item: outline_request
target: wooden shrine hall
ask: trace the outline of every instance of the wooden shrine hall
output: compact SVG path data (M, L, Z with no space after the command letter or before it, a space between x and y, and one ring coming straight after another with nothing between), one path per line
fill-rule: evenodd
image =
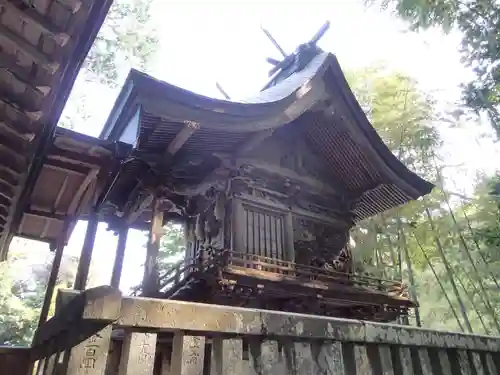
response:
M189 92L132 69L101 134L103 140L125 143L131 145L131 152L122 162L99 205L102 215L116 218L114 230L123 232L129 227L151 227L142 290L143 296L382 321L392 321L415 306L405 286L398 282L369 277L356 269L349 244L349 231L357 222L429 193L433 186L410 171L390 152L371 125L350 89L335 56L309 44L299 49L257 97L240 102L213 99ZM158 269L157 260L163 223L171 220L184 223L187 246L185 259L166 272ZM121 263L124 243L122 239L117 258ZM118 279L119 265L115 265L114 281Z
M77 220L89 220L74 289L85 290L98 221L106 222L119 237L110 285L119 286L128 228L150 230L141 294L150 297L385 321L392 321L416 306L403 283L367 276L355 265L349 243L349 231L359 221L429 193L433 186L412 173L390 152L371 125L351 92L335 56L316 47L317 36L280 62L273 61L272 79L256 97L239 102L202 97L132 69L98 139L57 128L52 120L58 118L78 69L110 5L110 1L98 6L89 1L55 1L46 10L38 2L31 11L8 2L5 9L23 19L40 20L33 15L38 12L54 23L61 14L81 17L66 34L48 29L49 22L34 24L44 40L58 42L43 55L24 43L17 46L33 63L65 70L59 78L40 70L35 83L28 80L28 71L4 71L4 86L6 122L1 133L0 222L3 231L1 253L5 260L10 239L16 235L48 242L56 254L40 322L45 322L64 247ZM162 226L169 220L184 224L187 247L185 258L169 270L157 269ZM65 34L72 44L60 42ZM42 92L55 94L43 99ZM24 81L25 93L18 91ZM91 15L93 22L84 23Z
M404 317L415 304L401 283L367 276L358 268L349 245L349 230L361 220L430 193L432 186L411 172L392 155L373 129L349 88L335 57L315 47L325 28L293 53L279 61L271 59L271 80L257 97L244 101L210 99L173 86L132 70L98 140L56 126L80 67L113 1L109 0L0 0L0 261L6 261L11 240L16 235L47 242L55 253L39 324L30 347L0 346L0 371L14 375L89 375L300 374L499 374L499 338L430 331L425 329L335 318L344 317L382 321ZM141 295L146 297L125 296L118 290L129 227L150 231ZM86 288L98 222L106 222L119 238L109 287ZM54 315L47 321L65 245L77 220L89 221L73 290L58 291ZM158 269L158 258L162 227L168 220L184 224L187 248L184 260L168 270Z

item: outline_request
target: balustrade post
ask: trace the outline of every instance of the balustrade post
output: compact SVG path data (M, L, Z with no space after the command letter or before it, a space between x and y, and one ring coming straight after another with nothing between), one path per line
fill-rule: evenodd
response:
M77 290L83 290L85 289L88 278L91 260L96 236L98 227L98 220L97 215L94 211L90 216L88 220L87 225L86 233L78 265L77 273L75 278L74 289Z
M68 229L71 223L71 219L67 219L64 224L61 236L57 241L56 248L51 270L47 284L47 287L40 315L38 326L39 328L47 319L54 293L56 283L59 272L63 254L66 243L66 238Z
M123 220L120 224L118 232L118 239L114 264L111 279L110 285L115 288L119 288L123 266L124 259L127 240L128 234L128 224Z
M152 206L152 218L147 247L146 260L145 259L143 282L143 292L144 296L154 296L159 290L158 258L161 239L163 235L163 212L161 209L162 198L155 196Z

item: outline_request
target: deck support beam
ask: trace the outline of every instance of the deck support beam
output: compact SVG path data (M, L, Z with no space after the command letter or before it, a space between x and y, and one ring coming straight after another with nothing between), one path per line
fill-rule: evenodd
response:
M51 272L47 283L47 287L43 303L40 314L38 327L42 326L46 322L52 301L57 280L63 255L64 249L66 245L66 236L68 229L72 222L69 218L65 221L63 230L60 237L57 242L55 252L54 258L52 264Z
M159 289L159 281L158 258L161 239L164 233L163 228L163 212L161 208L162 199L158 196L155 196L153 200L152 209L152 218L148 241L146 258L144 267L143 288L143 295L150 297L155 295Z
M92 213L89 218L88 221L86 233L79 261L77 273L75 278L74 289L77 290L85 290L86 284L87 284L90 267L91 260L98 226L98 218L96 213Z
M124 258L128 234L128 225L124 219L119 225L118 234L118 239L115 258L110 285L113 287L118 289L120 284Z

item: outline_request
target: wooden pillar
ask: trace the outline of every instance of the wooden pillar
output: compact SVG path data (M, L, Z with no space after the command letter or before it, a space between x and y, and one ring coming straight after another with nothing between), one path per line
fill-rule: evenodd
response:
M161 238L163 234L163 213L161 209L161 198L155 196L152 206L152 217L147 248L146 258L144 267L143 288L143 296L153 296L157 293L159 288L158 259Z
M47 287L40 315L38 327L45 323L47 319L55 289L62 259L63 253L66 243L66 236L71 222L68 218L64 224L63 229L61 233L61 237L57 240L55 253L54 258L52 264L51 272L47 283Z
M77 273L75 278L74 289L77 290L84 290L86 286L88 278L90 266L98 225L98 218L96 213L92 213L89 218L85 237L78 265Z
M128 228L127 224L124 220L120 225L118 232L118 239L115 258L111 280L111 286L118 289L120 283L126 246L127 239L128 233Z

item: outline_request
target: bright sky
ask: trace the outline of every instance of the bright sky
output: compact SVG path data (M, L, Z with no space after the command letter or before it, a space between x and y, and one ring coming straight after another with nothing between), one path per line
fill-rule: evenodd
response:
M406 32L404 24L387 14L374 9L365 9L360 0L320 0L284 1L272 0L232 1L156 0L154 21L160 32L161 40L154 66L154 75L160 79L207 96L222 97L215 87L217 80L233 99L255 94L266 83L269 66L265 61L266 57L280 57L278 52L260 30L260 25L265 26L289 54L297 45L310 39L327 19L332 25L319 44L324 50L335 53L343 69L350 70L380 62L409 74L418 80L424 89L433 92L442 102L458 100L460 93L458 87L470 74L461 64L457 50L459 35L443 36L438 30L419 34ZM462 129L442 130L450 165L465 163L459 174L461 186L470 186L470 180L479 169L492 174L498 150L491 141L481 139L481 146L477 141L480 132L475 124ZM119 91L99 88L92 90L84 105L94 113L91 120L75 130L97 137ZM139 283L142 277L141 265L145 254L143 247L146 239L142 233L132 232L129 236L121 288L125 290ZM104 278L98 282L107 283L110 278L116 240L101 225L96 243L95 256ZM78 223L67 249L67 253L78 254L83 240L86 224ZM77 86L77 90L91 90L87 87Z

